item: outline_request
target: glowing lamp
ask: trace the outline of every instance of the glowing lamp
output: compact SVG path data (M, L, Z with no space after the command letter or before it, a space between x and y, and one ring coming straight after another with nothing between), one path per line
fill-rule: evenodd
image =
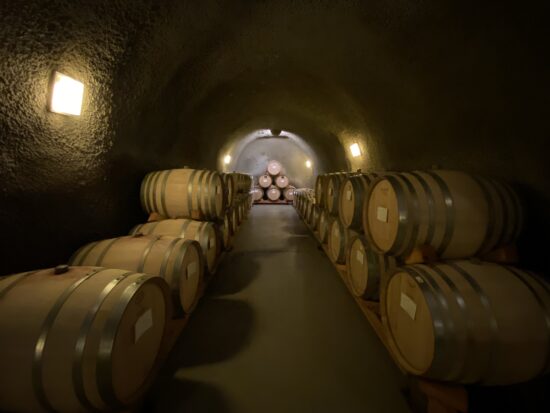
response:
M226 164L226 165L230 163L231 161L231 157L230 155L226 155L224 158L224 164Z
M56 71L55 73L51 94L49 111L67 115L74 115L79 116L81 113L82 104L84 92L84 84L70 77Z
M350 146L350 150L353 157L357 157L361 155L361 151L359 145L356 143L355 143Z

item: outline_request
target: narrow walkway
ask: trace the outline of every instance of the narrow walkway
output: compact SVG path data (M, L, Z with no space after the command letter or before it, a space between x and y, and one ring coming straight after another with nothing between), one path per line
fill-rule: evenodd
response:
M210 413L302 413L409 412L400 388L404 385L404 379L377 338L324 253L317 249L316 243L291 206L254 206L235 240L235 249L226 256L206 295L198 306L149 396L144 411Z

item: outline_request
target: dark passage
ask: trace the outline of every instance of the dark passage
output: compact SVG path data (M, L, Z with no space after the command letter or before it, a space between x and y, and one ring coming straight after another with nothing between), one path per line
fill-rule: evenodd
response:
M145 410L161 412L338 412L407 412L408 408L400 389L404 379L361 313L326 256L317 249L316 243L291 206L255 206L237 236L234 250L224 258L223 264L192 317L147 399Z

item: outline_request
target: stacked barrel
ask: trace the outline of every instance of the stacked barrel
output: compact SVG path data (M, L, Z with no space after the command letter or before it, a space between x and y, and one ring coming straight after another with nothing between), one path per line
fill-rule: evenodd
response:
M317 229L318 217L320 209L318 205L316 205L315 193L313 189L307 188L299 188L294 191L293 204L301 217L313 230Z
M0 411L57 411L61 412L118 410L133 403L141 397L152 379L168 322L172 319L181 320L192 312L198 301L207 275L214 274L221 250L230 247L230 240L251 206L251 177L240 174L222 175L215 171L183 169L150 172L141 183L141 203L151 220L131 228L129 235L97 241L83 246L71 257L70 264L0 278L0 340L4 351L0 352L0 365L6 374L0 374Z
M232 241L240 226L247 217L249 211L253 203L254 193L252 187L253 180L250 175L232 172L234 173L224 173L223 178L227 191L227 208L223 220L223 231L226 248L230 249L232 245Z
M378 301L387 341L395 359L408 373L442 381L496 385L518 383L550 372L550 285L541 276L509 265L516 260L513 246L522 228L523 216L521 204L514 190L504 182L456 171L435 170L403 173L377 173L341 172L317 176L315 194L320 210L317 226L308 221L312 193L297 191L295 203L298 212L315 232L334 264L346 265L347 280L351 291L359 300Z
M257 185L253 189L253 198L255 203L285 203L293 201L295 187L290 184L290 180L284 173L283 167L281 163L275 160L272 160L268 162L265 173L257 178Z

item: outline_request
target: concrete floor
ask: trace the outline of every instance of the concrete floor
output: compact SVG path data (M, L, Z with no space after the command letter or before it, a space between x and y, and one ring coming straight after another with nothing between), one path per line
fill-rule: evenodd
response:
M385 412L397 413L409 411L401 390L404 385L404 379L358 308L331 264L291 206L254 206L235 240L235 249L226 256L217 274L175 347L169 359L147 398L144 411L209 413L308 412L322 413Z

